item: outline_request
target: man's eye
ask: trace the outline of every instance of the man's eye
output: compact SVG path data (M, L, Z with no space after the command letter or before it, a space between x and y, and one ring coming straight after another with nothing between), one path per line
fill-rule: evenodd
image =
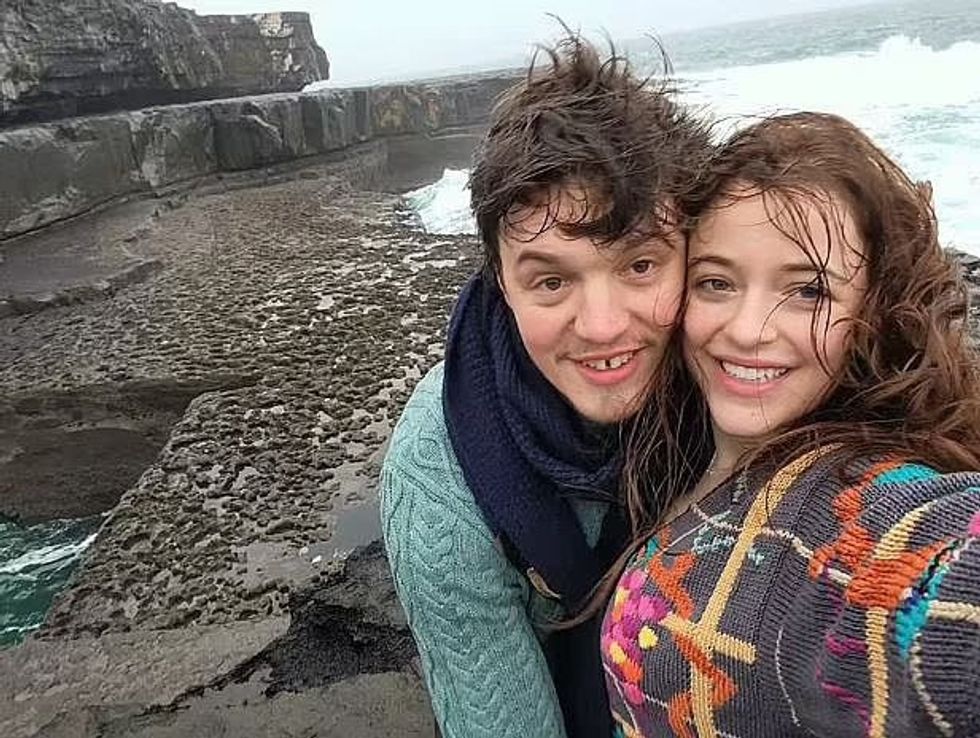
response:
M563 279L556 277L547 277L538 284L548 291L553 292L558 291L563 286Z
M653 261L649 259L642 259L633 262L630 266L632 272L637 275L643 275L649 273L654 267Z

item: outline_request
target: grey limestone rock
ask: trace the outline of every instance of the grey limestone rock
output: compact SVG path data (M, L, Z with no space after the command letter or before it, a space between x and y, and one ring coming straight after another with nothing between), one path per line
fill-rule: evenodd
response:
M328 78L329 68L326 54L316 43L307 13L272 13L252 15L200 16L173 3L142 0L10 0L0 4L0 126L85 114L231 96L300 90L307 83Z
M512 74L500 73L379 87L248 96L84 117L0 130L0 241L134 196L169 194L172 190L190 187L204 178L227 172L259 170L315 157L343 157L352 146L372 141L391 141L398 152L406 151L400 142L409 137L424 147L427 139L486 122L495 97L515 80ZM462 142L472 148L472 139Z

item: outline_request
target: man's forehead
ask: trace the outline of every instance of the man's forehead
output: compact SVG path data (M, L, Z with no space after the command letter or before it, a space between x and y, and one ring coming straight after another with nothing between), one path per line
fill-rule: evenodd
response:
M558 225L533 236L501 233L502 252L508 260L518 265L533 261L546 262L560 262L565 257L583 253L582 247L587 245L590 250L614 260L639 252L648 253L654 250L674 251L683 244L683 236L678 230L649 233L638 231L614 242L600 242L586 236L569 235Z
M572 241L581 237L575 231L598 221L610 212L611 204L608 199L581 185L573 185L542 190L526 202L515 203L505 216L500 229L501 244L528 243L547 236ZM676 209L668 202L662 202L646 217L638 218L634 228L620 238L615 239L617 250L648 247L654 239L674 245L680 237ZM596 241L603 241L601 235Z
M612 204L598 190L577 184L547 187L529 193L523 200L514 202L505 216L505 227L509 229L539 233L557 224L586 223L597 220L609 212Z

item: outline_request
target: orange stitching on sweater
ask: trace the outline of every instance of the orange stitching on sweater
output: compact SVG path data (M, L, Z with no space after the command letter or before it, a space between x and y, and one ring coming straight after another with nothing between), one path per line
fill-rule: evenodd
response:
M676 695L670 700L667 712L669 724L678 738L696 738L689 727L692 717L691 696L689 692L681 692Z
M893 459L875 464L863 474L859 482L839 493L832 503L834 513L841 525L841 531L837 538L816 550L808 568L811 579L818 579L833 561L839 561L846 567L853 569L870 556L876 544L875 539L868 530L856 522L863 509L863 498L865 493L878 477L901 466L905 462Z
M648 561L647 570L650 577L663 594L671 603L679 615L686 619L692 618L694 611L694 604L690 595L684 587L682 581L696 562L695 554L688 552L672 557L675 561L671 567L664 566L663 557L663 548Z
M854 577L845 594L847 602L867 609L880 608L890 612L898 609L905 598L906 591L915 584L937 554L948 547L949 541L940 541L922 549L904 552L893 558L883 560L873 559L855 572Z

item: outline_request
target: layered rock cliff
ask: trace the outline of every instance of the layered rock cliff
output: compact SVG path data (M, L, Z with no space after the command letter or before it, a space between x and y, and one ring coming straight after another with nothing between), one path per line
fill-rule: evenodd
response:
M0 126L153 105L263 93L297 91L310 82L328 78L329 68L326 54L315 42L308 13L279 13L233 16L200 16L175 4L141 0L7 0L0 4Z
M418 139L413 167L435 158L424 146L429 136L484 122L497 95L514 81L511 74L494 74L381 87L270 95L169 106L22 126L0 133L0 241L141 193L161 195L223 173L254 170L327 155L339 158L348 147L374 140L395 141L410 135ZM432 182L442 170L430 172ZM393 170L405 168L397 161ZM0 294L0 315L4 310Z

